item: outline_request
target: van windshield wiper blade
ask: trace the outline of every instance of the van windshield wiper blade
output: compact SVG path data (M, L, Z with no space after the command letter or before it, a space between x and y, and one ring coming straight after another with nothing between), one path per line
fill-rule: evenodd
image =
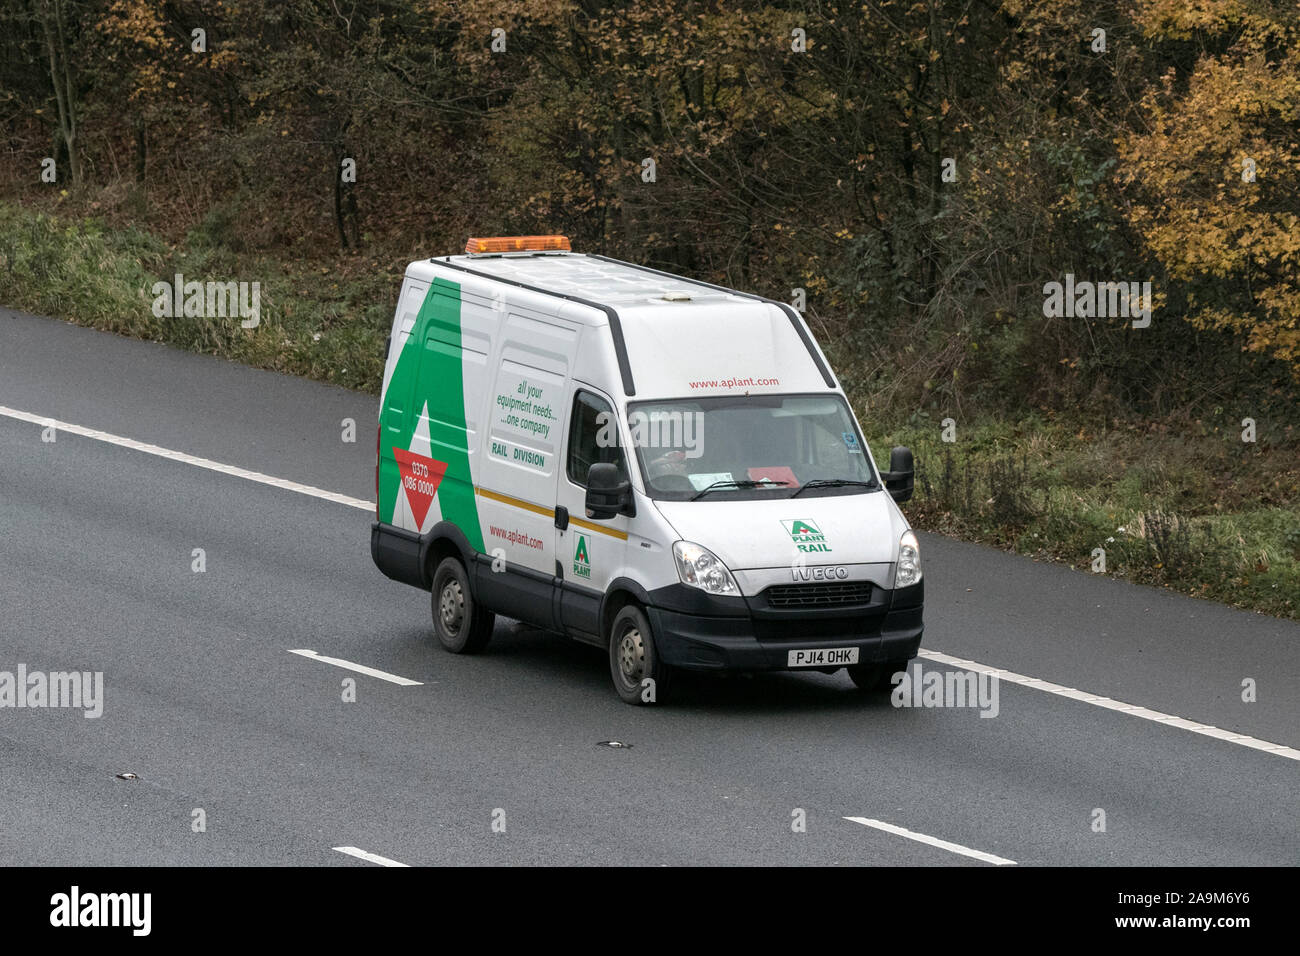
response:
M751 489L757 487L763 487L781 485L788 485L788 481L766 480L722 480L714 482L694 495L689 501L697 500L713 490L725 487L740 489Z
M877 488L875 481L866 481L846 479L816 479L803 483L790 497L797 497L804 491L810 488L827 487L861 486L867 488Z

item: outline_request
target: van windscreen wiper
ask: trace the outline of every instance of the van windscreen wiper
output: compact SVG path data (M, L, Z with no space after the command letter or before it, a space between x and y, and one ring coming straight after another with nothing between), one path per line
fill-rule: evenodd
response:
M728 480L715 481L691 497L691 501L697 500L713 490L725 487L740 489L750 489L758 487L785 485L789 483L781 480Z
M837 479L816 479L803 483L790 497L797 497L804 491L810 488L825 487L859 486L870 489L878 487L874 481L866 481L835 478Z

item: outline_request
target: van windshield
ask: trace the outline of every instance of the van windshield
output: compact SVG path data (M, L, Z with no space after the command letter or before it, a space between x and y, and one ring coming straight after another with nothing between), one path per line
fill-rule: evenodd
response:
M648 494L660 500L723 499L859 494L879 490L879 483L845 401L841 396L766 395L762 396L727 396L629 404L628 428Z

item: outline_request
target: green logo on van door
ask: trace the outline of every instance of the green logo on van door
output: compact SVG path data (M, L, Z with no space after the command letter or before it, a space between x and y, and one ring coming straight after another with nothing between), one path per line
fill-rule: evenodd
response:
M587 536L579 534L577 538L573 564L573 572L576 577L590 578L591 570L588 548Z
M792 541L800 552L808 553L819 552L828 552L832 550L826 543L825 537L817 526L811 521L804 519L791 519L782 521L783 526L790 535Z

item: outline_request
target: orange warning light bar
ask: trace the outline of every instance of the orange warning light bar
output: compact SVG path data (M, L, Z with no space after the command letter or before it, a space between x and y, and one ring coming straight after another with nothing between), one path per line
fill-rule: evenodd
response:
M465 248L465 254L499 253L533 251L572 251L568 237L561 235L544 235L538 236L493 237L472 237L468 239Z

